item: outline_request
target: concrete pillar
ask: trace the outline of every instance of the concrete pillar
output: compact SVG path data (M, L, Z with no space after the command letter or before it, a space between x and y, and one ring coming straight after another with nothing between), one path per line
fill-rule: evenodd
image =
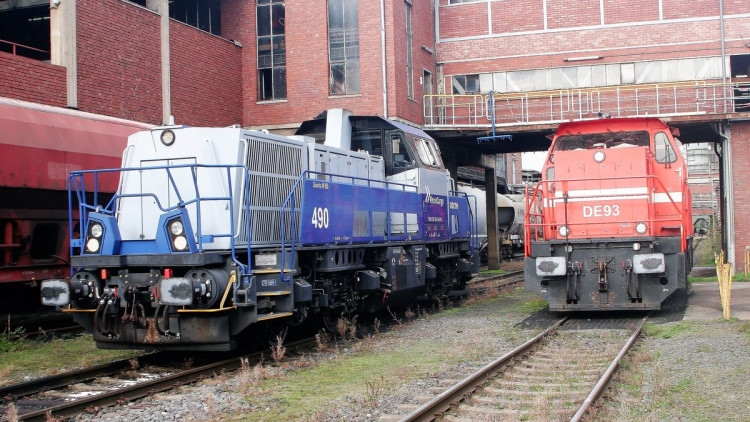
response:
M488 258L488 269L492 270L500 268L499 264L500 260L500 251L498 234L497 211L497 192L496 171L494 167L485 169L486 203L487 226Z
M146 7L160 14L160 39L162 90L162 105L163 109L162 124L166 125L171 123L171 97L170 54L169 29L169 4L168 0L147 0Z
M76 0L50 0L50 21L51 63L66 68L66 106L72 108L78 108L77 65L76 32Z

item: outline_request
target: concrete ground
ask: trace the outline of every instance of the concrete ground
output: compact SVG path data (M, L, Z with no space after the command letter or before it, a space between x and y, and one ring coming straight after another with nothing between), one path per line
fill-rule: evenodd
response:
M710 320L721 319L723 315L719 290L717 282L707 282L703 283L692 283L690 292L688 298L688 305L685 311L684 320ZM741 320L750 320L750 282L733 282L731 286L730 305L731 317ZM696 275L695 273L699 271L701 272L699 276L716 276L715 268L712 275L708 268L704 269L700 269L696 268L691 275Z

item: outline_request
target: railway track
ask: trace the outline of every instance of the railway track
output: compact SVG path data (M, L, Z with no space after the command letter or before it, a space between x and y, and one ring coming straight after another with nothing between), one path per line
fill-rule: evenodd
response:
M457 382L445 385L435 397L424 399L423 404L406 404L399 407L407 415L383 415L381 421L426 421L439 420L452 421L497 420L564 420L579 421L605 389L620 360L635 341L646 319L626 319L608 325L616 327L603 329L590 324L590 320L577 320L566 317L558 321L544 331L515 349L486 365Z
M482 291L493 288L497 289L511 286L523 282L524 278L524 270L518 270L516 271L511 271L503 274L487 276L476 277L467 283L467 288L473 291Z
M137 359L122 360L95 367L0 388L0 399L3 405L0 409L0 421L6 420L11 403L19 421L47 420L51 417L69 416L93 409L109 406L118 403L124 403L206 378L222 372L236 370L242 366L241 359L246 359L251 366L261 359L261 351L250 354L223 354L221 359L207 358L203 361L194 361L189 357L185 356L181 359L173 354L162 352L142 356ZM284 345L289 352L315 345L314 339L305 339ZM175 365L175 360L182 365Z

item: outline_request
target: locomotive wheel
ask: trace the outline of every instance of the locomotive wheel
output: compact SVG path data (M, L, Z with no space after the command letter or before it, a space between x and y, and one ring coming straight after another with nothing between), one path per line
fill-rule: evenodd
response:
M337 333L338 330L337 325L339 320L341 316L339 312L326 312L324 313L319 313L317 318L320 326L328 333Z
M288 332L289 326L286 320L276 321L265 323L263 329L262 335L266 340L269 346L276 346L278 342L277 336L279 339L280 337L282 344L286 339Z

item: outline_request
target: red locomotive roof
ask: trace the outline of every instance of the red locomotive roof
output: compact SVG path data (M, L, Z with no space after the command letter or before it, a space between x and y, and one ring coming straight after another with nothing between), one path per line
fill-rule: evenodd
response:
M4 98L0 99L0 187L24 187L44 189L67 189L67 178L71 171L100 168L116 168L121 166L121 156L126 144L128 136L138 131L149 129L153 126L138 122Z
M609 132L613 132L629 130L651 130L668 128L666 124L659 119L654 117L640 117L636 118L616 118L589 120L564 123L560 124L556 132L556 136L567 134Z

